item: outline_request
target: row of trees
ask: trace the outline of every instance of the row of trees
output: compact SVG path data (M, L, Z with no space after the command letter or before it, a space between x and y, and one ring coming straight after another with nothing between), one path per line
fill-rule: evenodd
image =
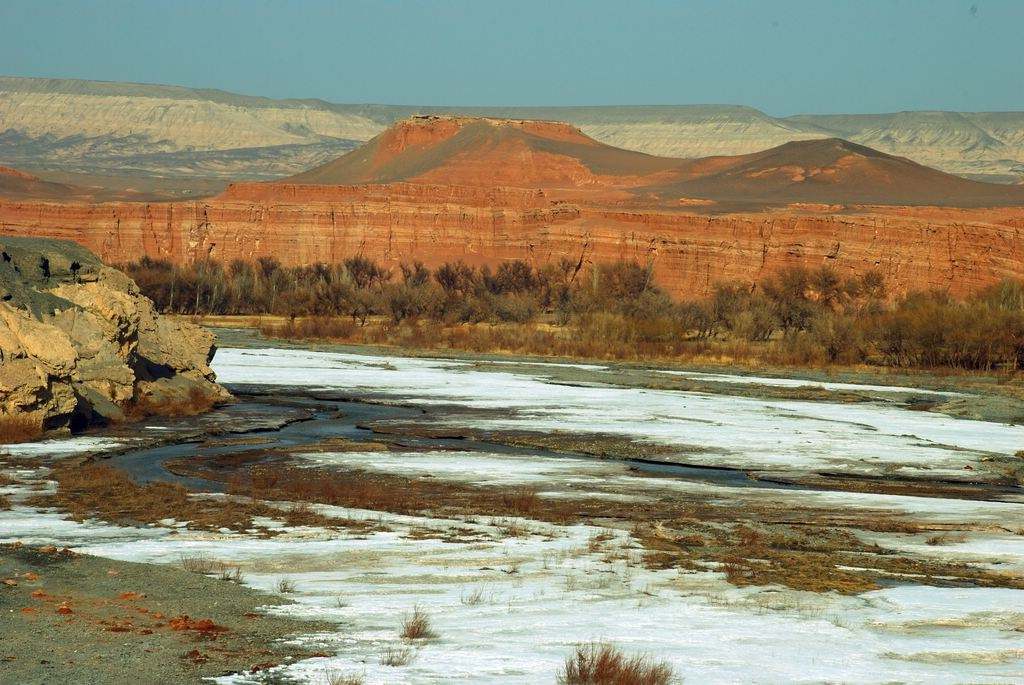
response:
M675 301L654 284L652 268L631 262L615 262L588 267L565 260L538 268L519 260L504 262L495 269L451 262L432 270L415 261L392 271L360 255L337 263L285 268L272 258L223 264L210 260L181 266L146 258L123 267L162 311L189 314L275 314L291 317L346 317L359 327L383 316L391 327L423 320L448 324L492 322L519 324L546 322L583 336L624 344L677 346L688 341L728 341L781 345L807 361L854 363L871 361L899 367L1024 368L1024 283L1007 282L962 301L937 292L916 292L892 302L881 274L874 272L843 278L832 268L788 268L754 286L719 284L709 298Z

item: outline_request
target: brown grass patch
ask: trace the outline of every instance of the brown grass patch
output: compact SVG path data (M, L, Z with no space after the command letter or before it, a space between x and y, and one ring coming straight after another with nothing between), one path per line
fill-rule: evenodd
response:
M201 460L182 465L190 475L228 482L229 492L256 500L279 500L328 504L343 507L438 517L489 516L506 536L522 535L530 532L518 522L520 516L559 524L604 518L634 524L633 536L647 550L642 562L652 568L707 569L709 563L724 570L729 580L738 585L779 585L801 590L855 594L878 587L880 580L896 577L913 577L915 582L932 585L968 584L981 586L1024 587L1024 579L948 561L920 559L861 541L853 530L884 530L903 533L925 533L920 524L883 512L862 511L841 513L786 504L756 506L704 501L697 496L637 502L591 499L540 498L530 489L513 490L358 471L294 467L284 464L246 464L229 473L218 469L206 470ZM594 539L595 549L605 541Z
M674 670L667 662L657 662L645 655L627 656L613 645L600 643L577 645L574 655L568 657L556 680L563 685L668 685L674 678Z
M209 411L219 404L221 398L217 395L202 388L195 386L190 388L186 396L182 398L177 397L160 399L145 395L136 397L125 410L126 418L132 421L140 420L152 416L177 417L186 417L198 415Z
M105 465L87 464L81 465L58 465L50 475L58 484L56 494L37 497L34 503L43 506L54 506L67 511L72 519L80 521L91 517L117 523L142 524L156 523L163 519L187 520L191 529L215 531L223 528L238 532L244 532L254 527L252 520L254 516L282 519L294 525L296 521L329 528L368 525L319 515L305 506L286 510L255 502L236 502L190 496L182 485L158 482L141 485L132 480L124 471ZM272 535L275 531L263 529L263 535Z
M39 439L43 433L42 425L38 417L27 415L6 415L0 415L0 444L9 444L33 441Z
M402 625L401 638L409 640L418 640L435 638L438 635L432 629L429 617L418 605L413 609L413 613L404 620Z
M475 487L431 479L411 479L385 474L375 474L357 471L341 472L331 469L305 468L284 465L260 464L250 467L246 472L229 476L221 472L204 470L194 465L186 471L193 475L228 481L228 491L232 494L247 496L255 500L278 500L315 503L404 514L424 514L442 515L486 512L495 516L543 515L546 520L565 521L576 515L577 507L574 503L545 500L542 507L535 491L528 489L505 490L498 488Z

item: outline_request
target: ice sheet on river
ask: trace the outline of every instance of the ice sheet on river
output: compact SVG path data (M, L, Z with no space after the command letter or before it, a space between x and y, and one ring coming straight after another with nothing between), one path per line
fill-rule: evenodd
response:
M881 403L848 403L811 401L764 400L718 394L616 387L577 387L551 382L537 366L524 365L523 372L485 370L465 361L268 349L256 350L221 349L212 364L222 382L292 386L339 390L355 396L382 396L421 405L448 405L477 412L440 419L481 429L608 434L678 446L688 463L770 471L813 470L871 475L925 475L947 477L963 476L989 455L1012 455L1024 446L1024 427L910 411Z

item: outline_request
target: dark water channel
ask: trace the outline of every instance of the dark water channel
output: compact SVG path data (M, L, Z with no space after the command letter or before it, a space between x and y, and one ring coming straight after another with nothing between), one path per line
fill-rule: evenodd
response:
M377 403L358 399L325 399L296 394L255 395L234 390L239 402L220 410L236 419L251 415L264 415L304 408L309 412L308 418L272 430L255 430L231 437L247 439L231 441L221 435L122 452L111 457L109 463L128 472L139 482L163 481L180 483L193 490L215 492L223 490L223 483L173 474L164 467L166 462L192 456L213 456L263 450L269 451L315 444L330 438L383 442L399 449L457 451L464 457L479 453L594 460L603 458L580 454L569 454L528 447L519 447L483 440L454 437L428 437L401 435L380 435L363 426L382 421L398 421L409 424L427 420L424 411L416 407ZM644 474L736 487L787 488L794 486L755 479L736 469L684 465L635 459L622 459L631 469ZM431 412L444 411L432 407Z

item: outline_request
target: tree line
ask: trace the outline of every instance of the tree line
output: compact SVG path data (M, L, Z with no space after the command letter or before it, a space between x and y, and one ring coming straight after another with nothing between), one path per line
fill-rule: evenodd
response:
M444 326L467 324L542 325L588 345L585 349L601 355L602 346L625 350L630 348L679 353L688 345L722 343L783 351L795 363L873 363L897 367L948 367L962 369L1024 368L1024 282L1007 281L960 300L940 291L920 291L890 299L883 276L875 271L844 277L827 265L816 269L789 267L753 285L717 284L708 298L673 299L654 283L652 266L625 261L586 266L566 260L538 267L521 260L505 261L494 269L450 261L432 270L416 261L391 270L364 256L353 256L339 263L286 267L273 258L234 262L200 261L182 266L147 258L122 266L161 311L184 314L277 314L295 320L334 321L331 331L348 331L374 325L391 332L428 323Z

